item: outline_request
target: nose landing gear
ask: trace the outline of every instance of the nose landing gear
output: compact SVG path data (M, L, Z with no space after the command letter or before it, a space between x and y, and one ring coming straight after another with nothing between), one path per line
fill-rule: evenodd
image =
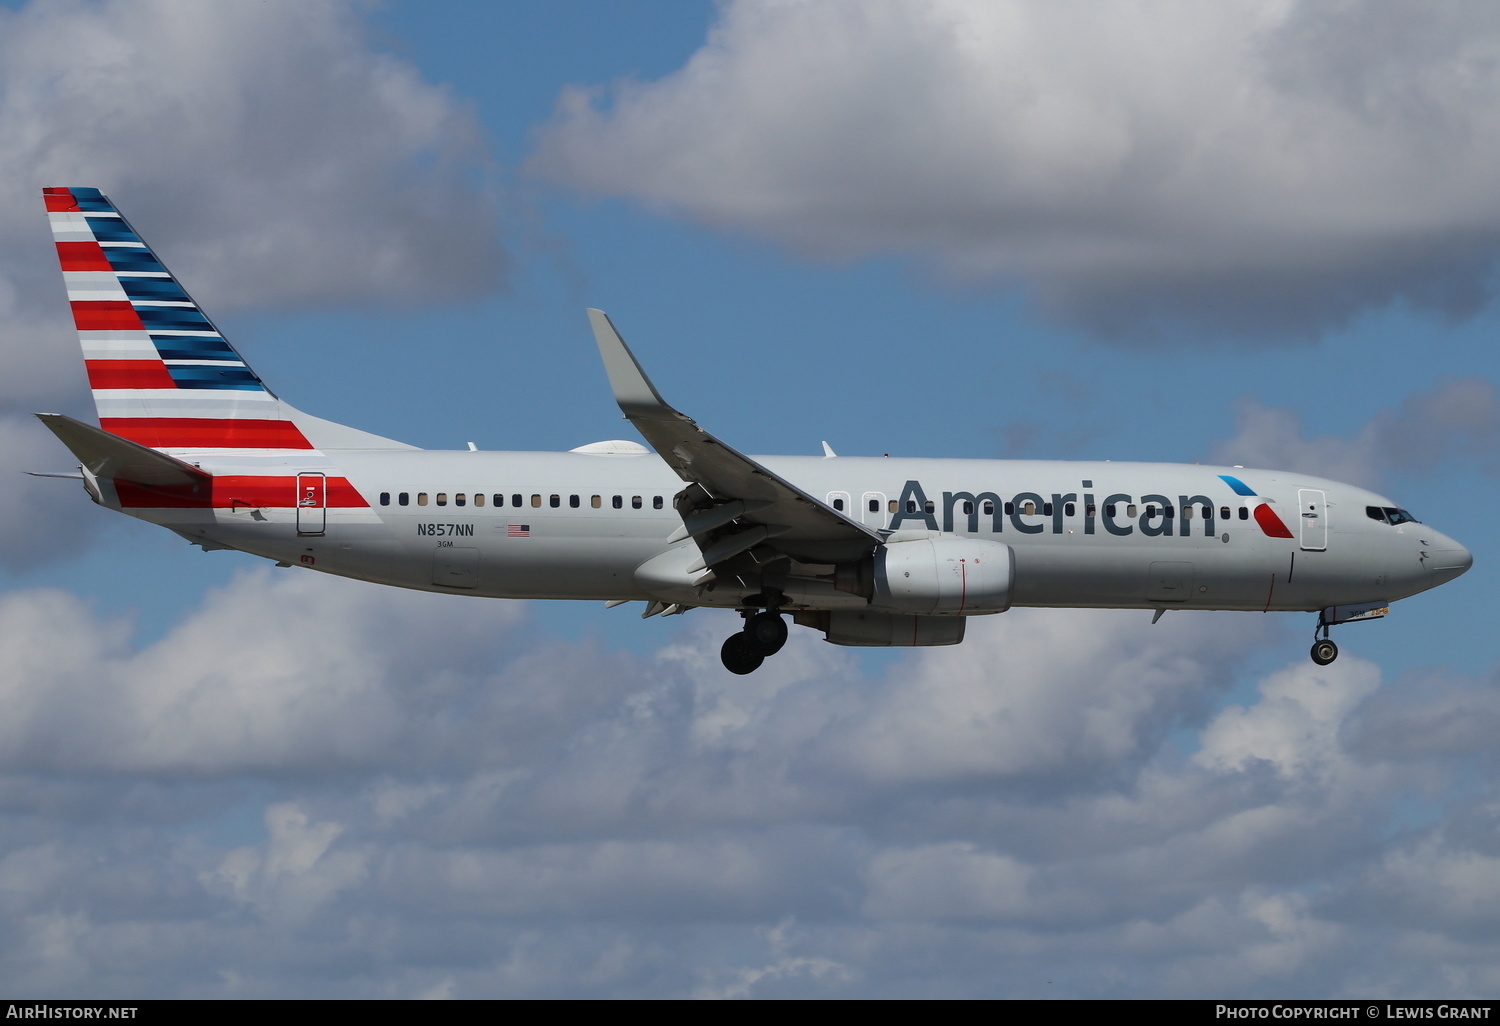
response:
M1314 631L1315 640L1311 648L1310 656L1313 662L1320 666L1330 665L1338 656L1338 646L1329 639L1329 628L1332 622L1328 614L1328 610L1320 612L1318 623Z
M1331 664L1338 656L1338 648L1336 644L1326 637L1315 641L1311 649L1311 659L1320 666Z
M744 628L727 639L721 649L721 659L726 669L738 675L750 674L759 668L767 656L775 654L784 646L788 636L787 624L777 609L773 607L760 612L751 614L747 613Z

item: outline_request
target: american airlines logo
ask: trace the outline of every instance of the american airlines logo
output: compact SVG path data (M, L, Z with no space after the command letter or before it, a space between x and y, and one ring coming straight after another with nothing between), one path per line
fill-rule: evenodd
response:
M929 500L919 480L907 480L888 528L895 531L906 525L950 533L957 529L978 534L984 521L990 533L1003 533L1008 520L1011 530L1024 534L1065 533L1067 521L1082 518L1082 533L1127 536L1139 531L1143 536L1190 536L1195 520L1206 538L1217 534L1215 500L1202 494L1169 496L1155 493L1135 497L1124 493L1111 493L1098 500L1094 492L1041 494L1031 491L1018 492L1007 499L992 491L943 492L940 505ZM1258 526L1270 537L1289 538L1294 537L1276 513L1263 500L1256 503L1252 514ZM1241 495L1255 495L1242 485L1235 489Z

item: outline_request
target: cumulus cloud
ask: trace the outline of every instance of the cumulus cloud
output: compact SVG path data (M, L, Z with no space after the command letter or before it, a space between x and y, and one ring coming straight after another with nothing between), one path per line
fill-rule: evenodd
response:
M725 4L708 40L680 70L659 80L567 90L530 163L534 173L590 193L623 196L715 226L769 238L814 258L846 260L893 253L958 281L1024 287L1057 318L1109 334L1139 338L1180 327L1305 336L1396 301L1451 317L1470 315L1491 301L1500 230L1495 174L1500 123L1500 13L1484 7L1350 2L1092 4L1079 2L889 3L736 0Z
M89 185L103 188L156 244L198 297L217 306L336 302L351 299L426 300L487 293L498 285L494 198L475 183L485 161L473 115L406 63L371 49L348 3L232 3L207 7L178 0L85 4L43 1L0 14L0 161L9 277L53 281L56 269L36 256L49 250L38 194L43 185Z
M78 185L103 188L209 310L367 301L417 303L486 294L500 285L504 267L497 241L497 203L475 117L444 90L425 81L411 64L372 50L351 4L338 0L204 4L171 0L89 3L37 0L20 9L0 8L0 321L0 357L6 369L0 391L0 434L20 444L0 446L0 477L8 481L0 507L0 560L20 566L42 554L77 550L88 527L75 516L38 517L54 504L15 482L23 469L50 469L62 453L35 454L39 428L24 415L39 409L87 415L79 354L40 198L41 187ZM16 543L44 521L48 544ZM23 519L10 509L17 498L27 499Z
M1495 454L1500 450L1500 399L1493 384L1485 378L1473 377L1443 382L1431 389L1409 395L1398 407L1381 411L1353 436L1305 437L1299 414L1291 409L1268 407L1250 398L1239 402L1236 435L1213 445L1210 459L1225 464L1293 470L1371 487L1381 487L1393 474L1427 474L1447 459L1470 458L1491 475L1500 470Z
M0 910L0 974L32 991L174 996L352 996L1235 995L1361 992L1482 993L1493 978L1493 814L1467 795L1494 770L1480 737L1434 726L1492 707L1492 681L1446 680L1432 710L1414 696L1432 682L1383 682L1375 666L1348 655L1326 669L1298 663L1247 679L1249 659L1280 634L1272 617L1176 613L1153 626L1145 613L1021 610L975 621L965 646L913 652L875 671L803 630L756 676L732 677L714 657L730 618L694 612L659 652L643 658L554 641L527 628L523 606L378 588L295 569L243 575L151 644L62 591L13 592L0 605ZM1427 801L1434 819L1395 830L1414 795ZM1440 741L1388 750L1389 737L1427 732Z

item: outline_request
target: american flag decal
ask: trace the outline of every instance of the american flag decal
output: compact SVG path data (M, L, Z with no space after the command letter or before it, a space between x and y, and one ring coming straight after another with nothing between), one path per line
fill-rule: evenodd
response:
M530 531L530 524L507 524L506 532L506 536L510 538L524 538L529 537Z

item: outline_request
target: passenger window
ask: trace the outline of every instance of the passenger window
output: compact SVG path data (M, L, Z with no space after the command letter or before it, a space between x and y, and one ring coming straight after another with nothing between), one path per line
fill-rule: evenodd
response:
M569 504L570 508L579 508L580 504L580 497L575 494L569 496Z
M1172 518L1175 514L1175 510L1173 506L1168 505L1163 507L1163 514L1164 518Z
M1134 503L1129 503L1126 508L1126 516L1131 519L1138 517L1138 506Z
M1182 516L1183 520L1191 520L1193 517L1193 507L1190 505L1183 507Z
M1050 501L1043 504L1043 514L1047 516L1051 516L1053 512L1053 505Z
M966 500L963 503L963 513L966 515L972 515L974 512L974 502Z
M935 509L935 503L931 500L929 500L924 503L924 512L928 514L934 513Z
M388 506L390 503L390 492L380 492L379 504L383 506Z
M834 499L832 505L835 510L842 512L844 509L844 499L841 497Z
M612 498L612 506L616 509L623 509L623 497L620 495L614 495Z
M663 509L664 505L663 497L658 495L653 497L653 509L659 510Z
M1086 505L1085 512L1086 517L1093 518L1097 516L1097 508L1095 504L1090 503Z
M636 495L631 497L631 507L634 509L641 509L643 505L642 496Z
M428 503L428 493L418 493L416 500L418 506L426 506Z
M599 495L593 495L591 498L591 507L595 509L601 508L602 504L602 497Z
M1145 514L1148 519L1156 516L1157 508L1154 504L1148 504L1146 507Z
M559 508L561 504L561 499L559 494L553 494L550 496L549 503L550 507L555 508Z
M466 493L457 493L454 497L454 502L455 506L466 506Z
M894 514L898 512L898 500L893 499L888 501L888 509L889 513Z
M441 506L447 505L447 493L436 493L436 505Z
M1220 519L1227 520L1231 518L1231 512L1229 507L1221 507L1219 513Z
M1015 515L1015 503L1008 501L1004 503L1004 511L1006 515Z
M523 504L523 496L518 493L513 493L511 497L511 505L519 509Z
M868 511L872 513L878 513L879 509L879 501L876 499L870 499L868 502Z
M985 515L992 515L994 512L994 502L990 500L986 500L983 504L982 510Z
M485 495L482 493L475 493L474 498L474 505L477 507L483 507L485 504Z
M1023 511L1024 515L1034 515L1036 511L1035 503L1029 500L1024 504Z
M542 504L542 495L534 493L531 497L531 504L532 508L540 508Z
M1070 517L1074 516L1076 507L1074 503L1070 502L1064 505L1064 512L1065 516Z
M401 506L405 506L409 505L409 493L403 492L398 494L398 504Z
M1249 511L1247 506L1240 506L1238 513L1238 518L1243 521L1249 519Z
M1105 508L1105 515L1110 518L1116 517L1116 505L1112 503L1110 504L1106 504Z

